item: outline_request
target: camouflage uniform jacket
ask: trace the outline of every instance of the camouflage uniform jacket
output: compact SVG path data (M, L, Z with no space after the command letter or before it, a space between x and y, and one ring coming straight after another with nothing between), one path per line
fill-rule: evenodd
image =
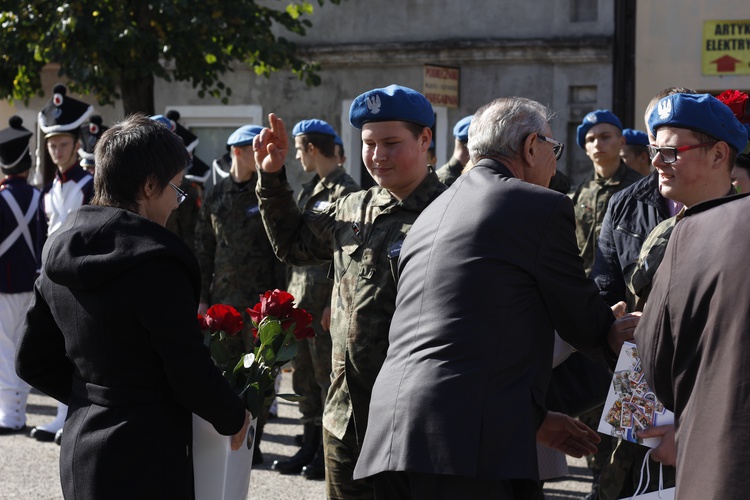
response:
M330 305L333 282L328 276L329 263L317 266L292 266L289 284L286 290L295 297L297 305L307 310L314 318L315 323L319 321L323 310ZM306 210L321 211L346 194L360 190L359 186L346 172L342 167L339 167L322 179L316 174L313 179L303 185L302 189L297 198L297 205L300 210Z
M195 250L201 269L201 288L200 301L210 304L225 303L241 309L254 306L260 293L282 286L276 278L277 268L280 264L273 253L260 216L255 190L258 174L254 174L250 181L242 187L233 182L231 177L221 179L204 198L199 214L196 230Z
M664 257L669 239L676 224L684 217L690 213L684 206L677 215L661 222L651 231L641 247L638 259L626 279L629 290L636 298L635 311L642 311L651 289L654 277ZM737 195L736 189L732 186L726 196Z
M283 169L280 174L262 174L257 187L262 214L276 254L288 264L307 265L331 261L333 278L331 334L333 346L332 363L332 382L325 405L323 424L336 438L342 439L352 418L360 444L365 432L372 386L386 356L390 323L395 309L397 263L401 245L411 226L423 209L446 189L432 170L410 196L399 202L388 190L378 187L346 195L321 212L300 211L295 204Z
M582 183L571 196L574 205L576 222L576 236L580 254L584 261L584 267L587 277L592 273L597 245L608 203L613 194L625 188L638 181L642 176L628 167L622 160L620 166L613 176L607 179L603 179L592 173L591 177Z
M451 157L449 162L437 169L436 173L440 181L447 186L451 186L461 174L464 167L455 157Z

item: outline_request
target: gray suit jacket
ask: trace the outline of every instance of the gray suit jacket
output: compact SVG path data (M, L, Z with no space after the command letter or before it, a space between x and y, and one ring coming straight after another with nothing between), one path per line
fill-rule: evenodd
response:
M514 178L505 166L493 160L483 160L425 209L404 241L399 264L400 274L396 310L390 330L388 355L375 383L371 400L369 424L354 477L367 477L383 471L406 471L475 477L484 479L537 478L536 431L544 415L543 404L551 368L555 328L562 338L580 349L601 349L614 317L592 281L585 277L576 242L572 202L564 195Z

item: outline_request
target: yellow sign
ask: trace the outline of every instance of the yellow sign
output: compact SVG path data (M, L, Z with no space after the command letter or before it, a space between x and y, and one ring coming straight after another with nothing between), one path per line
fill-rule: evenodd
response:
M750 74L750 20L715 20L704 22L703 35L702 64L702 71L704 75L731 75Z
M423 93L430 103L437 106L442 106L456 109L459 105L459 92L460 68L430 65L424 65Z

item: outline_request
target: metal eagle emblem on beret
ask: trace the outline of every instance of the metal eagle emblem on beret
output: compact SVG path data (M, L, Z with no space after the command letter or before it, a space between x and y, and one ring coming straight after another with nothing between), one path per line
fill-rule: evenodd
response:
M596 123L597 121L597 116L596 114L592 112L593 113L589 113L585 118L586 121L590 123Z
M370 96L366 98L366 102L369 112L374 115L380 113L381 103L379 95L373 95L375 96Z
M672 103L670 99L662 99L658 104L658 112L660 119L664 120L668 118L672 111Z

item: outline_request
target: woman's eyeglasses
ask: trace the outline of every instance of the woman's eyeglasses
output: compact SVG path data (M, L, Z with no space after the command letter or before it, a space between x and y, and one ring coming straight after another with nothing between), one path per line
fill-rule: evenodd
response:
M187 193L171 182L169 182L169 185L176 191L177 195L178 206L184 202L188 195Z

